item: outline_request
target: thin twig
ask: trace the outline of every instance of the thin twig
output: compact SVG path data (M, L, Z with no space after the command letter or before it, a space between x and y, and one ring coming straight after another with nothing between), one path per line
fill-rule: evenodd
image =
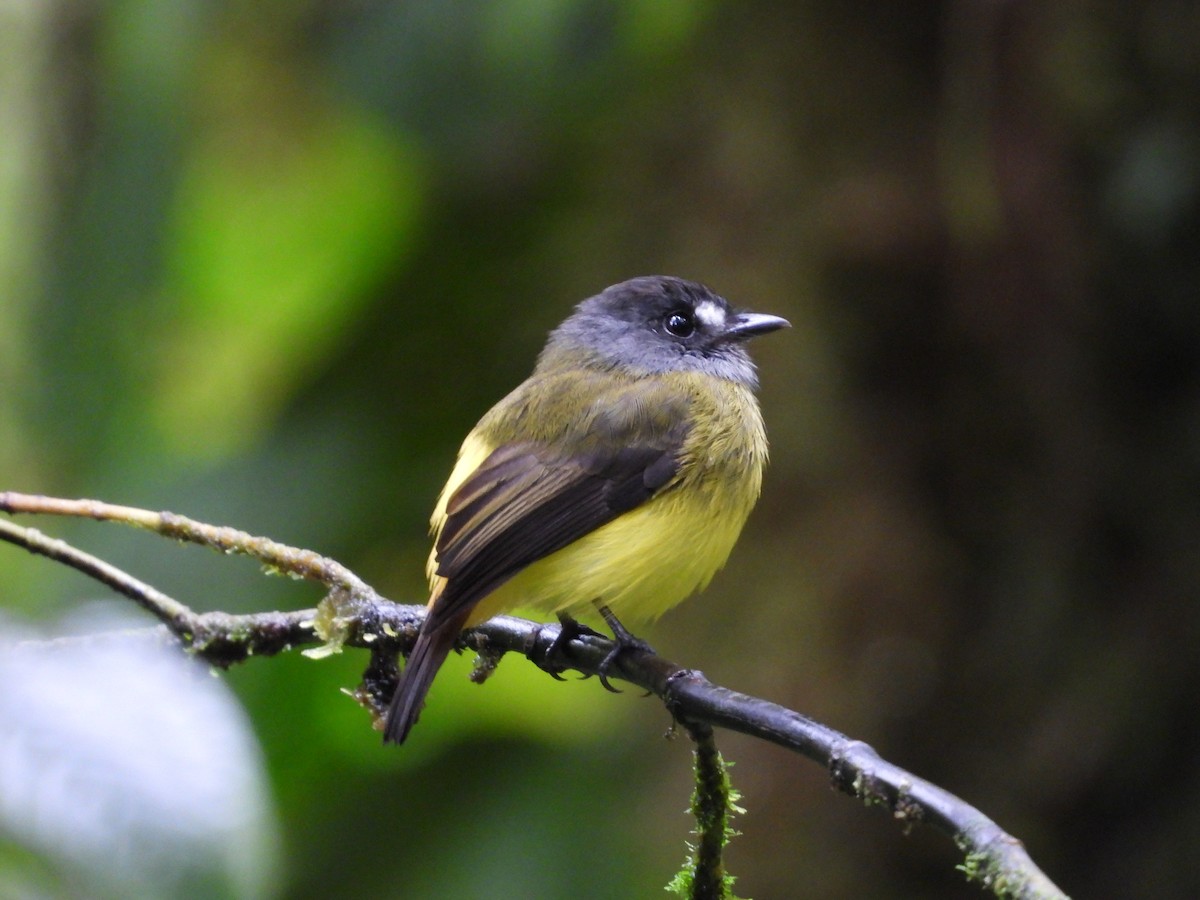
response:
M0 518L0 539L23 547L32 553L46 557L75 569L131 599L160 619L174 631L180 632L188 630L194 615L188 607L158 590L104 561L72 546L60 539L51 538L32 528L20 527Z
M200 545L222 552L246 555L281 573L335 587L339 586L353 593L370 592L366 585L351 571L335 561L311 551L300 549L229 527L208 525L168 511L157 512L86 499L73 500L3 491L0 495L0 512L64 516L117 522L138 527L170 538Z
M296 646L317 643L321 640L314 630L315 610L293 613L268 612L234 616L223 612L197 613L177 600L118 568L59 539L50 538L35 529L16 526L0 518L0 539L75 569L131 599L161 621L173 635L209 663L225 667L253 656L269 656Z

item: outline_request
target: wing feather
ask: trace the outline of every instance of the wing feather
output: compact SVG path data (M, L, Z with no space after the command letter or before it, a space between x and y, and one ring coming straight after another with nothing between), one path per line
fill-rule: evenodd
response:
M526 566L562 548L644 502L669 484L678 470L679 439L642 446L623 446L570 457L536 444L507 445L494 451L449 500L446 519L436 547L437 573L449 581L431 610L429 628L436 628L473 605Z

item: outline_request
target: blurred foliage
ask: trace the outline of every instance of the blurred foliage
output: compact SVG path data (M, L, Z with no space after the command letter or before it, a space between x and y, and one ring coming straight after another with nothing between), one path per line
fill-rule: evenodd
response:
M0 796L0 892L7 897L270 897L278 880L277 835L258 745L249 722L230 689L151 630L138 628L137 613L126 605L90 604L74 614L70 629L82 637L18 643L33 637L5 617L0 657Z
M664 272L703 280L742 305L789 316L796 328L756 347L774 456L763 500L725 573L647 635L663 652L726 684L791 705L871 743L891 759L969 799L1024 841L1046 871L1072 895L1192 897L1200 888L1192 847L1200 831L1198 529L1200 525L1200 106L1200 14L1180 0L967 3L469 2L17 2L0 8L0 486L178 510L333 554L396 600L421 598L426 517L460 439L484 410L528 373L545 333L581 298L631 275ZM688 831L689 747L659 739L669 723L659 707L585 683L558 685L510 659L482 689L447 670L410 745L387 751L339 687L353 685L363 661L349 655L318 663L298 657L251 663L228 675L263 746L283 845L277 895L654 897L674 872ZM947 841L919 830L904 839L890 821L831 794L816 767L736 736L717 735L747 807L728 864L745 896L969 896ZM197 606L241 610L313 604L312 590L263 580L247 565L92 524L40 523ZM1 607L30 622L51 623L97 588L3 547Z

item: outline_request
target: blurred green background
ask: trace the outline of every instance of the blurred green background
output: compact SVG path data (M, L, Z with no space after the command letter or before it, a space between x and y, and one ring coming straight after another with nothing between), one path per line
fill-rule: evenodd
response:
M795 329L755 344L773 456L763 498L725 572L646 635L661 652L731 687L782 702L874 745L884 756L965 797L1017 836L1058 885L1077 897L1194 897L1200 890L1200 607L1200 302L1200 7L1180 0L960 3L513 0L427 3L11 0L0 4L0 487L173 510L332 554L393 599L422 602L427 515L461 438L484 410L527 374L546 334L578 300L633 274L670 273L704 281L739 305L788 316ZM657 703L583 682L556 683L512 658L484 688L465 682L466 659L444 672L410 744L387 749L342 688L356 684L365 656L314 661L292 654L225 674L260 744L266 779L262 880L142 889L220 897L657 897L685 855L691 751ZM833 793L816 765L735 735L720 736L747 811L727 860L743 897L970 897L950 842L921 828L906 836L887 817ZM251 565L98 524L23 520L70 539L198 607L243 611L312 606L313 589L260 576ZM0 545L0 607L11 626L47 628L100 589L49 563ZM54 858L35 863L0 829L0 865L44 867L54 897Z

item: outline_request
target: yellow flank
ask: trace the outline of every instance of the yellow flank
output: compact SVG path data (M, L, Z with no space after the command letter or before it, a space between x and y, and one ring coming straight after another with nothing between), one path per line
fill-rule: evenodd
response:
M495 448L481 437L478 428L468 434L461 446L455 466L438 499L430 519L431 533L436 545L447 516L447 507L452 496L481 464L488 458ZM436 552L431 552L426 568L427 577L434 583L436 566Z

